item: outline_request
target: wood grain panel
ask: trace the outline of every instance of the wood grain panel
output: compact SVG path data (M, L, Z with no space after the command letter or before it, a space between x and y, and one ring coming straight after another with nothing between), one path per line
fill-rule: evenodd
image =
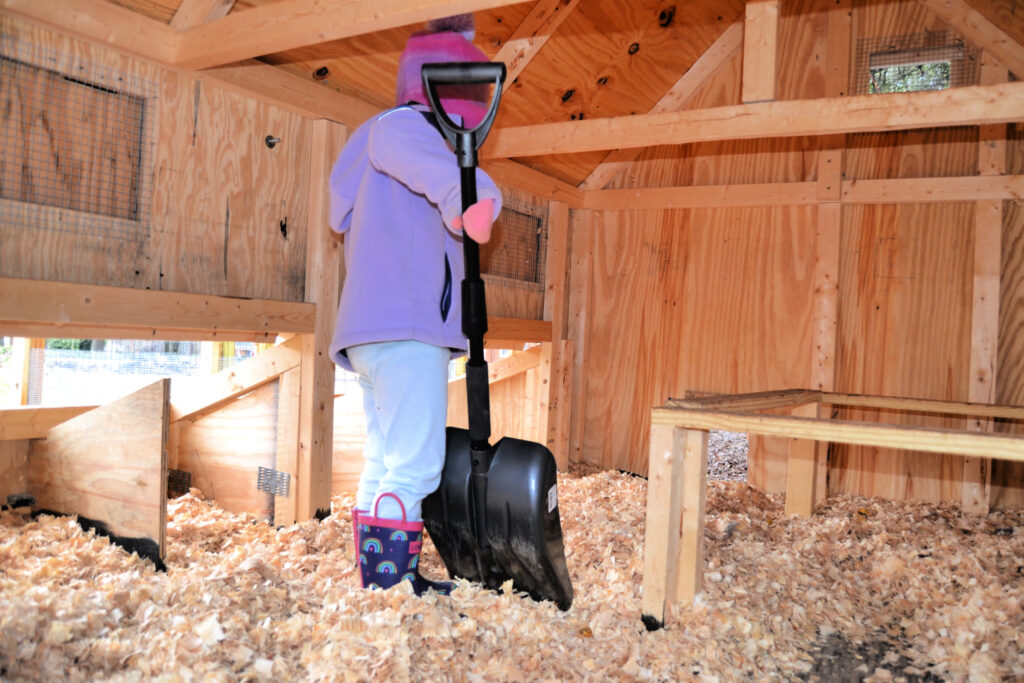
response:
M846 207L841 249L839 346L837 356L837 391L948 400L966 400L970 346L971 286L973 271L972 203L892 206L866 205ZM836 447L830 469L830 493L854 493L897 499L959 500L961 495L962 457L949 455L937 462L933 456L910 453L897 454L883 449ZM850 410L837 411L840 418L963 429L963 419L909 415L905 417L884 411Z
M156 250L161 263L162 289L296 301L303 300L308 206L305 190L308 174L309 123L291 113L188 79L169 76L161 82L161 134L157 150L157 190L154 200ZM264 141L267 135L281 139L271 150ZM182 126L182 112L192 114Z
M78 515L103 524L112 535L153 546L154 561L163 558L165 549L167 464L166 452L169 418L169 379L163 379L134 393L76 417L51 429L45 440L33 440L29 457L29 491L36 499L34 509Z
M178 468L192 474L192 486L200 489L207 498L215 500L224 509L238 513L249 513L264 519L271 519L274 507L273 497L270 493L256 490L258 467L275 468L276 453L278 382L271 382L215 412L197 419L180 422Z
M689 390L721 392L760 391L809 382L810 319L814 257L814 211L808 207L589 214L590 248L594 255L592 283L593 293L587 338L588 354L583 461L641 473L646 471L645 453L650 408Z

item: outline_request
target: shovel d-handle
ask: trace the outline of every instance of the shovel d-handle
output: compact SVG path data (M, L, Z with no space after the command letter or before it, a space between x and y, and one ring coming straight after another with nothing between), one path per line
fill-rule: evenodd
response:
M461 63L428 63L423 65L421 75L425 92L443 135L454 148L460 169L460 184L463 212L477 202L476 172L478 148L486 137L496 116L506 73L505 65L500 62L465 62ZM465 277L461 284L462 304L462 330L468 341L469 351L466 367L467 395L467 409L474 471L485 475L490 462L490 424L488 370L483 355L483 337L487 330L487 317L484 284L480 276L479 245L464 233L463 240ZM457 124L445 112L438 88L444 86L495 84L486 115L476 126L464 127Z
M444 136L455 149L460 168L475 168L477 164L477 150L486 137L496 116L501 96L502 86L506 76L506 66L500 62L463 62L459 63L425 63L421 71L424 90ZM470 127L459 126L445 112L437 88L446 85L474 85L494 83L494 91L486 115L477 125ZM464 208L468 208L469 204L465 204L464 194Z

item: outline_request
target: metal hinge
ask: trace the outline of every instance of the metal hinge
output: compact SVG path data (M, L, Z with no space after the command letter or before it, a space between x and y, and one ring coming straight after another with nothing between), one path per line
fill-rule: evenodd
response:
M258 467L257 490L266 491L274 495L289 496L290 477L289 473L279 471L272 468Z

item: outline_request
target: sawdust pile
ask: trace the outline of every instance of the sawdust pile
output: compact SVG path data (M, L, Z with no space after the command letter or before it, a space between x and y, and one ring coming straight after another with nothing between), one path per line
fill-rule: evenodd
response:
M734 482L711 482L708 500L706 591L696 608L674 613L668 629L647 633L639 619L646 481L619 473L575 471L559 481L564 533L576 598L568 613L518 594L497 594L463 582L452 598L413 596L406 590L363 591L354 568L348 497L336 497L331 518L280 529L223 511L196 491L169 503L167 573L80 528L73 519L0 512L0 678L13 681L88 680L456 680L460 681L619 680L999 680L1024 676L1024 512L996 513L984 518L964 516L954 507L847 498L830 499L811 520L782 517L781 501ZM425 558L424 574L437 577L443 574L435 554Z

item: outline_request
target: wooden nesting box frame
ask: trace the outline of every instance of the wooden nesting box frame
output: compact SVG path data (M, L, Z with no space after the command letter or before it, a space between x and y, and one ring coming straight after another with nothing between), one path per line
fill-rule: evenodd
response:
M979 460L987 471L987 458L1024 462L1024 436L982 431L993 419L1024 420L1024 407L836 393L810 390L778 391L671 400L652 410L651 419L642 609L644 621L651 627L663 625L668 604L692 605L702 586L708 435L710 429L789 438L785 514L810 516L815 502L824 496L826 447L830 442L960 455ZM978 419L970 430L960 430L837 420L822 416L824 405L955 415ZM762 414L767 410L786 411L789 415Z

